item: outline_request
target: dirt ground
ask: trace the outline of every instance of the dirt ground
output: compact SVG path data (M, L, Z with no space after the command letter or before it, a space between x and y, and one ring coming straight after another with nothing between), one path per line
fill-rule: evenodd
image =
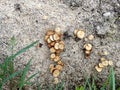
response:
M65 64L64 68L60 74L59 79L60 81L64 81L65 90L73 90L72 88L76 85L82 84L83 78L88 77L92 75L97 75L102 81L106 78L108 74L109 67L105 68L101 73L96 72L94 67L99 61L100 55L99 57L98 52L103 51L107 51L109 55L105 56L105 57L113 61L115 70L116 78L120 80L120 0L0 0L0 55L10 55L10 52L7 47L10 37L15 36L17 43L16 47L14 48L14 52L19 50L23 47L29 44L34 41L39 40L40 43L43 44L41 48L37 49L34 47L30 49L26 52L20 56L16 58L15 62L16 70L22 67L28 62L31 57L33 57L30 70L28 76L40 70L40 73L33 80L41 83L41 86L46 86L44 85L52 84L53 80L53 76L50 73L48 68L51 62L49 58L50 54L49 50L44 40L45 34L48 29L55 29L55 27L60 27L63 34L63 40L65 43L65 50L61 54L62 60ZM81 29L85 30L85 36L86 36L92 33L95 37L94 41L88 41L93 44L93 49L90 57L88 60L84 58L83 48L84 40L77 40L74 38L73 31L76 29Z

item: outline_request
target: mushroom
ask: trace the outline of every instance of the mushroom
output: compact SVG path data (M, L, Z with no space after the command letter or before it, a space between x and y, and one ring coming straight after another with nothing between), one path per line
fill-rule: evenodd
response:
M109 60L108 63L110 66L113 66L113 61Z
M85 34L84 30L74 30L74 34L76 37L81 39L84 38Z
M108 66L108 64L109 64L107 60L106 60L102 62L103 67L104 66Z
M60 65L56 65L55 67L56 69L61 71L62 70L62 66Z
M87 37L88 39L89 40L93 40L94 38L94 36L92 34Z
M103 71L102 70L102 68L101 68L97 65L96 64L95 69L99 72Z
M60 73L60 71L56 69L55 69L52 74L53 74L54 77L58 77Z
M86 50L90 51L92 48L92 44L88 43L84 45L85 50Z

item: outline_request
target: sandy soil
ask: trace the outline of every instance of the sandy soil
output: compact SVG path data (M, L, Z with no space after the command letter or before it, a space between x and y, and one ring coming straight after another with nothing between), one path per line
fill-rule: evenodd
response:
M49 54L50 56L49 50L45 42L44 43L44 38L45 34L48 29L55 29L55 27L60 27L63 34L63 40L65 43L65 50L61 54L62 60L65 64L64 68L60 74L59 80L65 82L65 90L71 90L76 85L83 83L83 78L88 77L92 75L97 75L102 81L106 78L108 74L109 67L105 68L101 73L95 71L94 67L99 61L100 55L99 57L98 52L103 51L107 51L109 54L105 57L113 61L116 75L116 78L120 79L120 0L0 0L0 51L1 55L10 55L10 52L7 47L10 37L15 36L17 43L16 48L15 46L14 52L29 44L34 41L39 40L39 42L43 44L41 48L37 49L34 47L30 49L26 52L20 56L16 58L15 63L16 69L22 67L28 62L31 57L33 57L30 70L28 76L40 70L40 73L33 80L40 82L42 87L53 83L53 78L49 71L49 64L53 62L49 60ZM81 29L85 30L86 36L92 33L95 37L94 41L88 41L93 44L93 49L90 57L88 60L84 58L83 48L83 44L86 43L84 40L77 40L74 38L73 31L76 29Z

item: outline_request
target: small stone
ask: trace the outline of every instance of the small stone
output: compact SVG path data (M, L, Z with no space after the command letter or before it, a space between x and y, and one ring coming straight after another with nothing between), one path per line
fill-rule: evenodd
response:
M117 67L120 67L120 61L117 61L116 64Z
M44 20L48 19L48 16L43 16L43 20Z
M105 55L105 56L109 54L108 51L103 51L103 55Z
M95 69L99 72L103 71L101 70L103 69L98 66L95 66Z
M111 12L107 12L103 13L103 16L107 17L111 15Z

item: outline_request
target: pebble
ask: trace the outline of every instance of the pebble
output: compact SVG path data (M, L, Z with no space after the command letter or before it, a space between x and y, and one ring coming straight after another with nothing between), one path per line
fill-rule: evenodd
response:
M103 16L107 17L111 15L111 12L107 12L103 13Z
M120 62L119 60L116 64L117 67L120 67Z

